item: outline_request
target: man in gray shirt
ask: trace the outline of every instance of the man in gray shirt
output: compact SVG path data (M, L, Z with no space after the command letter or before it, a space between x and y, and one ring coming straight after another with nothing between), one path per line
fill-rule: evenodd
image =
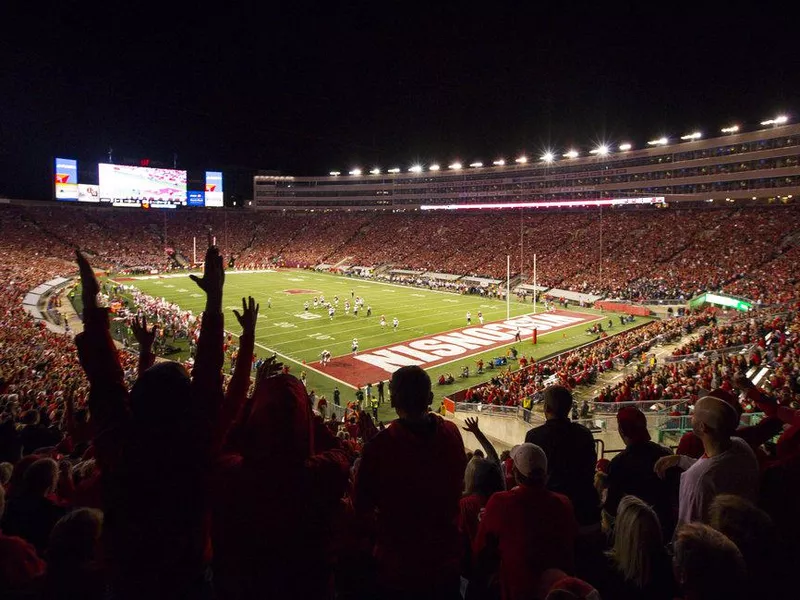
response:
M709 507L716 496L722 494L731 494L743 497L754 502L758 499L759 467L755 454L748 444L740 439L732 436L738 424L738 416L732 407L718 398L707 396L697 401L692 417L692 425L695 435L702 440L705 453L700 459L694 459L684 456L666 456L657 461L654 468L657 474L662 477L667 469L677 466L686 470L681 476L680 487L678 525L696 521L707 522Z

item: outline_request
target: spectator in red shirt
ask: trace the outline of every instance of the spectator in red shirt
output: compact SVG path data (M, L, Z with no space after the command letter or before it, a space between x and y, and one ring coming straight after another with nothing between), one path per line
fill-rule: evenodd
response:
M546 486L548 467L548 460L543 450L535 444L525 443L514 448L511 453L517 487L509 491L494 494L487 504L474 545L475 566L486 561L486 555L496 552L499 560L500 582L503 600L521 600L535 597L541 574L548 569L557 568L571 573L574 566L574 548L578 527L571 502L566 496L549 491Z
M461 434L454 424L427 410L433 399L430 378L419 366L408 366L396 370L390 382L391 402L399 418L365 445L356 476L353 498L355 511L364 518L374 518L375 540L373 552L376 562L380 598L427 598L445 600L460 597L459 565L461 545L457 524L466 458Z
M35 548L30 543L19 537L6 535L0 530L0 596L14 592L21 592L45 572L46 565L37 555ZM5 507L5 490L0 484L0 519L2 519Z

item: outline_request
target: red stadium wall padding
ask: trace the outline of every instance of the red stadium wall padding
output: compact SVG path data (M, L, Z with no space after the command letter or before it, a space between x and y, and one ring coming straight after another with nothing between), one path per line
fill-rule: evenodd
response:
M649 316L650 310L643 306L607 301L597 301L594 306L598 309L614 312L620 312L640 316Z

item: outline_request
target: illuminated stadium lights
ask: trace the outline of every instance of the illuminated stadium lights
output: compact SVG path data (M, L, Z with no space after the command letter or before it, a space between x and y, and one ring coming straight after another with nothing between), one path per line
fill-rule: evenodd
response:
M339 171L332 171L328 174L331 176L337 176L341 175L341 172Z
M528 202L500 203L470 204L420 205L420 210L467 210L500 209L539 208L577 207L592 206L629 205L656 204L663 204L666 197L661 196L657 197L627 198L614 199L588 200L556 201Z
M575 158L579 156L579 154L576 150L572 149L574 150L570 150L563 154L563 157L573 159L571 158Z
M785 115L781 115L775 118L760 122L761 125L778 125L786 123L788 121L788 117Z
M452 170L458 170L462 169L462 165L460 162L457 162L450 164L448 168Z
M360 176L362 173L361 169L357 168L350 171L349 170L349 175L358 176Z
M516 163L521 164L526 164L528 160L526 156L521 156L515 160Z
M590 154L604 156L608 154L609 152L609 147L606 145L602 145L592 150L591 149Z
M631 150L632 146L630 143L623 143L619 145L619 150L625 152L623 151L627 151Z
M471 162L469 166L473 168L478 168L483 167L483 163L478 161L472 163Z
M496 166L504 166L505 164L505 160L501 159L495 161L493 161L493 165Z
M423 169L424 168L420 165L415 165L409 168L409 172L416 173L421 173Z
M434 164L429 166L429 171L438 171L440 170L440 166L438 164Z
M377 168L377 167L370 170L370 174L375 175L379 175L381 172L380 168Z
M701 132L692 132L694 133L687 134L681 137L680 139L686 141L691 141L699 139L703 136Z
M401 172L401 169L399 168L392 168L387 170L387 172L392 174L396 174Z
M727 133L729 134L738 132L740 128L739 127L738 125L732 125L721 129L722 134L723 133Z
M553 152L547 151L541 158L541 160L547 163L551 163L555 160L555 156Z
M668 144L668 140L666 137L662 137L657 139L646 142L650 145L655 146L662 145L666 145Z

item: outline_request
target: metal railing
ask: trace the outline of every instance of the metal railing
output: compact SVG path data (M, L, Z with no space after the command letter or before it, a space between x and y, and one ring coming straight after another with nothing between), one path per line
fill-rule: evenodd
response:
M613 402L596 402L590 401L589 405L593 413L606 415L611 414L616 414L621 408L631 406L635 407L646 413L662 413L668 411L673 407L685 405L689 403L690 399L686 398L684 399L661 400L641 401Z
M755 344L745 344L743 345L731 346L723 348L713 349L675 356L664 357L663 362L669 364L679 362L691 362L698 361L702 359L709 359L714 360L719 357L729 354L738 353L744 354L748 353Z

